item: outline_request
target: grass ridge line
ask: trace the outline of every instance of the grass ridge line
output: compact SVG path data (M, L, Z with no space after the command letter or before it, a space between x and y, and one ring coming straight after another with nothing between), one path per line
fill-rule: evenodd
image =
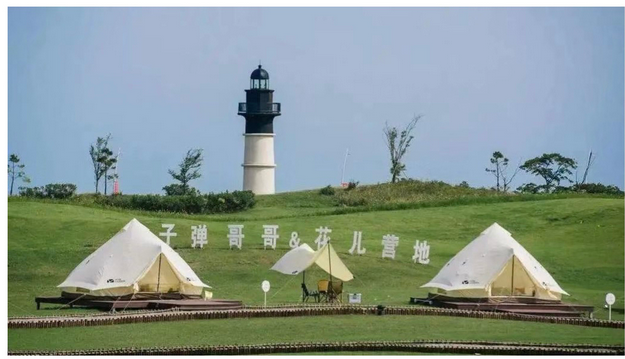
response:
M150 217L162 218L203 219L215 222L250 221L285 219L303 217L310 217L329 216L382 211L410 210L415 209L474 205L483 205L501 203L556 200L585 198L602 199L623 199L622 196L599 194L571 193L561 194L531 194L488 196L468 196L438 200L429 200L417 202L397 202L347 207L340 207L329 209L323 209L310 213L301 213L290 215L265 216L257 215L252 218L240 216L206 215L199 215L170 212L157 212L121 209L116 207L106 206L90 203L76 203L60 200L23 198L17 197L9 198L9 202L34 202L50 204L58 204L111 211L121 213L125 213ZM273 207L260 207L264 208L275 208Z

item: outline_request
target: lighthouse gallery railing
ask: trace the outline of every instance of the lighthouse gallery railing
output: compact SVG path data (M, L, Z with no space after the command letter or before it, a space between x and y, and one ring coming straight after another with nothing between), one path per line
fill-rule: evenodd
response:
M258 104L250 103L238 103L238 114L244 114L248 113L253 114L253 113L266 114L274 113L279 114L281 111L281 103L276 103L262 104L260 107Z

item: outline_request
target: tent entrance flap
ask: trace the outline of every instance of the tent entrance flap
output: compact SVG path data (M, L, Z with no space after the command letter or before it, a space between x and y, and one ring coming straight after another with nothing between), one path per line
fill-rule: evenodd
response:
M536 285L517 257L513 255L496 278L491 284L491 296L509 296L532 297L536 296Z
M158 292L163 293L180 291L180 279L172 267L166 256L161 253L152 264L151 266L142 278L140 278L138 282L139 292Z

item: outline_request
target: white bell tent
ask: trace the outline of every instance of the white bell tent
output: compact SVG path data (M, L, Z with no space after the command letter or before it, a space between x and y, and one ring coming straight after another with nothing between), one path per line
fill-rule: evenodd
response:
M329 242L317 251L313 251L311 247L306 244L303 244L287 252L271 269L287 275L297 275L304 272L311 266L315 264L332 276L345 282L352 280L354 278L352 274L340 259L330 243Z
M137 220L133 219L119 232L80 263L58 287L66 292L92 295L97 296L121 296L134 294L139 292L158 293L177 292L186 295L201 295L205 298L209 298L213 295L208 290L209 286L203 283L185 261L168 245Z
M509 232L495 222L453 257L439 272L431 281L420 287L425 288L431 288L431 293L451 297L474 298L509 297L523 297L550 300L560 300L562 294L568 295L557 283L542 265L524 248L513 238Z

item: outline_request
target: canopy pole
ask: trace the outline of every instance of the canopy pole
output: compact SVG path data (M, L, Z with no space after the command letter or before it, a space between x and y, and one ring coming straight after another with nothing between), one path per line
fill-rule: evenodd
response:
M159 292L160 286L160 282L161 266L162 254L160 254L159 257L158 277L157 280L157 287L156 291Z
M332 281L332 272L331 261L330 244L330 240L328 240L327 246L329 261L329 267L330 281Z
M514 296L514 267L515 257L513 254L512 259L512 265L511 282L511 296Z
M301 273L303 274L302 285L302 302L304 302L306 298L306 295L304 291L305 281L305 270Z

